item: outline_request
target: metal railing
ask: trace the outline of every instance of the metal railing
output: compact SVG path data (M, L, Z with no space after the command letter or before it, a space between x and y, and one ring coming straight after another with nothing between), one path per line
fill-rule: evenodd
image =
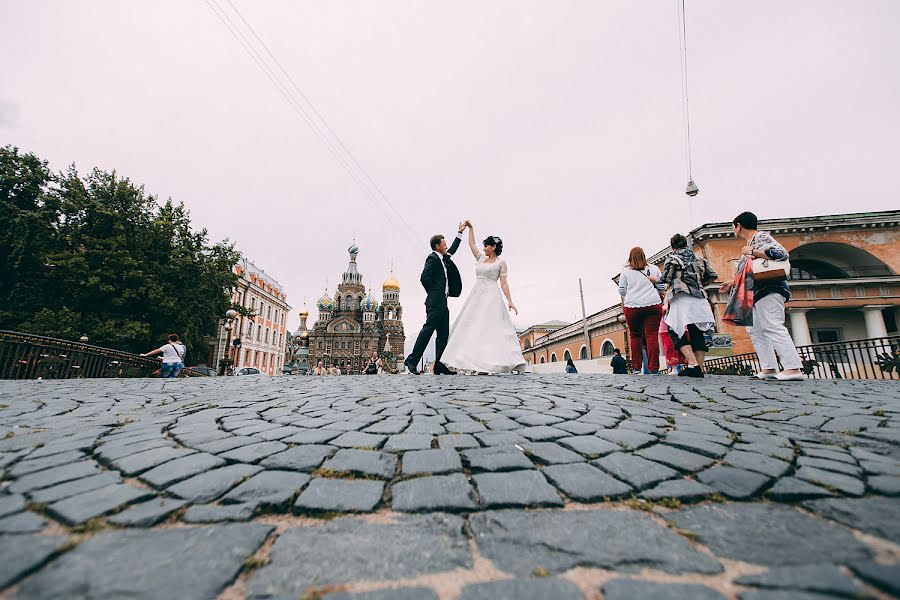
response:
M816 344L796 347L801 359L803 373L813 379L883 379L900 380L900 336L889 337ZM748 353L725 357L719 357L705 361L704 370L710 374L735 375L751 375L760 371L761 367L756 353Z
M0 379L38 379L105 378L119 377L123 378L152 377L161 364L158 359L77 342L16 332L0 330ZM181 377L201 377L205 374L186 368L181 371Z
M791 280L806 280L848 278L883 277L892 275L890 268L884 265L870 265L868 266L862 266L832 267L837 277L816 275L801 267L793 267L791 270Z

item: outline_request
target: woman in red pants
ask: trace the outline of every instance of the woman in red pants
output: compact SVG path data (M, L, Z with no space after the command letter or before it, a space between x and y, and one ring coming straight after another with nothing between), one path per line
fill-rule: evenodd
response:
M654 265L648 264L643 249L639 247L631 248L627 264L619 276L619 292L623 299L625 317L629 331L632 367L634 374L640 374L642 365L642 337L646 344L648 359L648 370L652 373L659 373L659 351L658 332L663 313L660 292L665 289L659 282L661 275L660 270Z

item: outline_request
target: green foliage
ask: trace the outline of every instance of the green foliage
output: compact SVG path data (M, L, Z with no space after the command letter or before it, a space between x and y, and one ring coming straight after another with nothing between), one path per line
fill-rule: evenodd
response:
M196 358L207 353L202 337L213 334L218 320L230 306L230 292L236 281L232 268L240 256L228 240L210 246L206 230L193 231L184 204L162 203L125 177L97 169L82 178L72 165L66 173L51 174L46 163L31 154L20 154L16 147L0 147L0 267L4 275L0 282L0 328L74 340L86 334L92 344L134 352L145 352L163 344L167 333L177 332Z

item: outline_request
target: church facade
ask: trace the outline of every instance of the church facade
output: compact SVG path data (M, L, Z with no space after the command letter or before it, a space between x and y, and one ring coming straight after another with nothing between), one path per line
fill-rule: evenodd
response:
M309 334L309 365L314 368L320 360L326 366L339 366L344 374L360 374L366 367L372 354L376 352L392 372L404 359L405 336L402 321L402 307L400 303L400 284L392 275L382 284L382 300L380 304L363 283L363 277L358 270L357 263L359 248L354 244L348 248L349 264L333 297L327 290L317 302L318 318Z

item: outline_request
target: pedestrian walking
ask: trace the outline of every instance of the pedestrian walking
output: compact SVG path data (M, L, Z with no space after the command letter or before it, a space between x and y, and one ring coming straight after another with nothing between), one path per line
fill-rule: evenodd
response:
M737 267L737 272L742 272L748 259L754 262L754 273L752 323L747 330L760 361L761 371L752 376L759 379L774 379L782 381L802 381L804 377L800 370L802 363L793 341L785 325L785 303L791 298L787 279L789 272L789 252L767 231L758 230L758 217L750 212L744 212L733 219L733 230L736 237L746 242L741 251L742 255ZM731 292L732 283L721 285L720 292L725 293ZM756 265L762 263L766 270L765 277L757 271ZM779 359L784 370L778 372Z
M577 374L578 372L576 367L572 359L568 357L565 372L569 374Z
M162 354L162 364L160 368L160 378L177 378L184 367L184 360L186 353L186 347L180 343L178 335L173 333L167 337L167 343L159 348L139 356L146 357Z
M676 233L669 242L673 251L666 259L661 281L668 286L665 298L668 305L665 321L670 330L670 335L675 346L684 355L687 366L678 375L700 378L704 376L702 368L707 350L704 334L714 328L715 323L705 286L717 279L717 275L707 261L695 255L688 246L686 237Z
M378 374L379 370L379 360L376 352L371 355L370 361L365 370L365 374L370 375L374 375Z
M613 374L627 374L628 371L627 364L619 349L615 348L613 352L613 357L611 358L610 365L611 365Z
M627 263L619 276L619 292L623 300L624 314L628 328L630 346L632 350L631 365L634 374L640 374L643 370L643 352L635 351L646 345L648 371L655 374L659 372L659 348L658 335L660 323L663 315L661 294L666 288L661 282L661 272L656 266L648 263L643 248L635 247L630 251Z

